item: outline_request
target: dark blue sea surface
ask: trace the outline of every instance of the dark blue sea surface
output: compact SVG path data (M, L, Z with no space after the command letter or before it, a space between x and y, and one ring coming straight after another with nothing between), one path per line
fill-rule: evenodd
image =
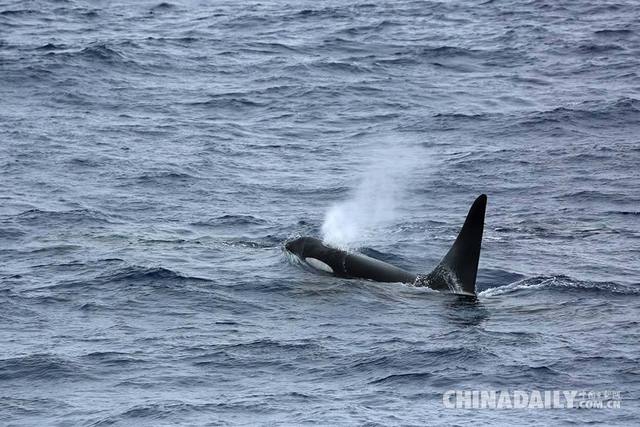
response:
M304 424L341 425L584 424L633 425L640 414L640 8L637 1L372 1L156 1L4 0L0 10L0 425L131 425ZM284 256L283 242L298 235L322 236L417 272L428 272L448 250L473 199L483 192L489 199L478 283L477 303L411 286L339 279L301 268ZM442 393L451 390L620 390L621 409L457 410L443 407Z

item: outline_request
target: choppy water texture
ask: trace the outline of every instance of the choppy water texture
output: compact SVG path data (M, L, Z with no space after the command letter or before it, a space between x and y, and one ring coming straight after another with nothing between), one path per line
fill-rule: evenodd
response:
M415 1L116 2L60 0L0 2L0 424L151 425L239 423L414 424L603 422L622 425L637 421L640 392L639 346L640 284L640 6L635 1ZM295 235L318 235L330 206L347 200L347 218L369 218L379 199L396 208L364 231L354 246L414 271L428 271L449 247L473 198L484 191L489 199L476 305L409 286L342 280L315 274L287 261L281 243ZM620 410L471 411L443 409L441 395L447 389L615 389L624 399Z

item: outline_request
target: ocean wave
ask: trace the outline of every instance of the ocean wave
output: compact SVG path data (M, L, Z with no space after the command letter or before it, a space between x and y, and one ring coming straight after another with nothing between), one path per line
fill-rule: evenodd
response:
M608 211L607 214L623 215L640 216L640 210L636 211L617 210L615 211Z
M207 100L203 101L197 101L189 102L188 105L211 108L222 109L226 110L230 109L237 110L242 110L267 107L268 104L259 102L257 101L243 96L239 97L224 95L217 96L214 96Z
M623 28L619 29L605 29L594 31L594 34L598 36L605 37L627 37L633 34L633 31L629 29Z
M199 177L184 171L168 170L163 170L159 171L149 171L141 174L134 178L139 184L151 184L178 183L182 183L199 179Z
M27 234L25 230L21 228L16 227L12 227L2 223L2 227L0 229L0 238L10 240L15 240Z
M145 360L137 357L138 353L129 353L113 351L96 351L84 355L79 358L84 362L93 365L99 365L120 368L120 367L143 364L148 362Z
M287 340L260 339L241 343L233 344L229 344L218 346L219 349L228 352L247 352L257 357L264 353L271 355L275 353L293 353L299 356L307 353L316 354L325 351L323 347L315 339L291 340Z
M562 200L566 200L588 202L597 202L608 203L615 202L629 204L635 204L636 202L640 203L640 198L636 199L622 192L616 192L600 190L580 190L559 194L555 198ZM604 226L602 229L606 229Z
M121 222L114 216L95 209L75 209L63 211L52 211L35 208L24 211L19 214L8 218L17 222L18 224L39 226L54 223L67 224L71 223L76 224L96 223L101 224L116 224Z
M46 413L52 413L53 411L70 408L73 406L63 400L61 395L56 398L51 398L35 397L25 398L3 395L0 404L0 411L8 411L17 417L15 418L16 425L24 422L28 417L42 415ZM8 425L13 425L12 419L3 414L3 421Z
M504 286L490 288L479 293L479 297L491 297L533 291L540 292L544 291L573 292L606 293L621 295L640 295L640 286L624 285L612 282L579 281L565 276L538 276L540 277L529 278Z
M530 384L535 383L558 384L558 386L574 379L571 374L562 369L544 365L532 365L525 363L517 363L515 364L501 364L495 368L500 371L500 376L494 379L495 383L503 387L513 387L514 384Z
M164 37L149 36L146 38L147 42L152 42L155 44L165 44L186 45L190 45L204 39L200 37L190 36L165 37Z
M399 26L397 22L387 19L383 19L383 20L369 24L361 25L357 25L351 26L337 30L335 34L343 35L356 36L371 34L379 35L379 33L391 28Z
M85 48L80 51L79 54L84 57L93 60L99 60L107 62L119 62L124 61L125 58L123 54L111 47L106 44L102 44L98 44L92 45Z
M479 268L477 275L477 289L479 293L489 287L493 288L508 285L521 280L525 277L524 276L516 272L495 268Z
M559 123L570 124L577 121L588 123L599 122L607 122L609 126L612 120L623 121L629 123L640 123L640 100L628 97L618 98L618 99L606 102L596 101L585 101L573 106L559 107L550 110L531 113L519 120L519 124L528 126L552 123Z
M101 167L104 163L98 158L92 158L86 157L82 158L78 157L73 157L67 161L68 164L74 166L85 168L97 168Z
M69 47L68 46L61 44L56 44L49 42L34 49L41 51L51 51L67 49Z
M420 48L413 52L415 54L431 58L446 57L446 58L459 57L481 57L495 53L497 51L489 51L452 46L442 45L444 46L428 46Z
M0 11L0 15L5 16L15 17L19 17L27 15L35 15L40 13L40 11L33 9L8 9L6 10Z
M450 113L438 113L432 116L433 119L432 124L433 128L443 131L450 131L467 127L475 127L484 122L497 121L501 118L495 114L493 115L484 113L468 114L456 112Z
M249 50L253 52L268 53L278 53L290 55L295 54L304 53L296 48L285 43L281 42L271 42L255 41L242 45L247 47L242 49Z
M430 372L421 372L419 373L414 373L394 374L383 377L369 382L369 384L375 385L380 384L386 384L396 386L401 386L417 382L424 383L425 380L431 378L434 374Z
M9 358L0 360L0 380L6 381L15 380L28 380L32 381L49 380L69 380L83 378L87 377L80 366L69 360L53 354L32 354L32 355Z
M172 10L177 8L176 4L165 2L161 2L151 7L150 10L153 14L154 12L167 11Z
M198 283L207 283L211 280L203 278L185 275L170 269L162 267L147 267L135 265L116 268L93 277L85 277L81 279L63 280L50 285L46 285L33 290L33 295L24 295L33 298L40 298L44 297L38 292L44 290L49 291L55 289L61 290L64 289L79 289L94 288L101 289L108 284L115 284L136 286L137 285L152 285L155 287L178 288L184 285ZM100 305L84 307L88 310L100 308Z
M22 251L22 253L26 253L35 255L38 254L42 255L45 254L51 256L62 256L66 254L70 254L78 251L84 249L83 246L70 244L59 243L45 246L44 245L39 247ZM81 264L79 263L64 263L60 264L57 264L57 266L76 266ZM31 268L36 268L41 267L46 265L35 265Z
M174 425L180 424L184 420L180 417L193 413L200 414L204 412L211 412L212 417L223 404L211 403L204 403L200 404L188 403L176 400L164 400L150 403L138 404L132 406L120 413L96 420L91 423L92 426L103 426L123 423L126 424L139 424L145 419L156 421L152 423L156 425L158 420L171 420Z
M588 226L584 226L574 225L570 227L560 222L556 221L545 224L532 224L526 221L511 225L507 225L493 228L496 233L504 234L517 235L520 240L538 238L547 239L578 240L597 235L609 235L613 237L619 237L620 235L629 233L629 229L617 228L608 225ZM568 199L575 198L582 201L593 201L600 200L604 202L610 202L616 200L621 200L614 197L608 197L601 195L598 197L594 197L586 192L579 192L558 196L560 199Z
M102 43L95 43L78 50L77 48L72 50L70 46L67 46L63 49L58 48L58 45L49 43L52 45L42 49L44 55L57 65L67 66L70 64L76 64L80 61L98 66L118 66L139 69L142 63L133 59L122 50L112 44ZM122 40L117 44L124 48L137 46L134 42L127 40Z
M259 225L263 225L267 223L267 221L261 218L255 216L249 215L228 214L217 217L205 220L201 220L196 222L191 223L191 225L200 226L211 226L215 227L220 226L238 226Z
M489 114L483 113L472 114L458 113L438 113L432 116L438 119L449 119L457 121L461 120L468 121L484 121L490 118Z
M277 365L282 367L293 368L293 361L314 360L325 356L327 351L317 340L283 341L268 339L260 339L243 343L225 344L216 345L210 348L201 348L195 349L195 354L184 359L194 366L210 369L215 368L231 368L239 365L261 367ZM237 331L234 327L231 331Z
M98 18L100 14L100 10L98 9L89 9L91 10L83 9L78 10L78 11L83 18L90 18L88 19Z
M284 239L280 236L272 235L266 235L266 236L255 238L238 237L229 239L224 239L221 243L225 245L236 247L255 248L253 249L266 248L272 248L279 247Z
M302 20L313 20L313 21L325 19L337 19L347 17L351 14L349 10L351 6L327 6L325 7L304 9L297 11L292 15L292 19L298 22Z
M388 369L406 369L408 360L415 366L419 366L427 361L429 366L434 367L445 365L446 367L453 359L458 363L479 363L480 361L489 359L493 360L498 357L490 352L468 347L459 346L457 347L446 347L435 349L414 349L407 353L397 352L386 352L381 355L376 352L370 353L363 357L358 357L346 367L339 369L347 368L351 374L358 372L377 372Z
M194 282L209 282L210 280L203 278L185 275L171 269L160 267L144 267L135 265L120 269L113 272L96 277L92 282L100 283L121 282L162 281L181 282L185 281Z
M620 50L625 50L622 46L615 44L597 44L591 43L589 44L584 44L577 47L578 52L586 54L594 54L607 53L611 51Z
M321 60L314 61L308 64L304 64L303 67L308 68L313 68L330 72L338 72L352 74L364 74L370 72L370 69L364 65L353 61L349 61L329 60L323 59Z

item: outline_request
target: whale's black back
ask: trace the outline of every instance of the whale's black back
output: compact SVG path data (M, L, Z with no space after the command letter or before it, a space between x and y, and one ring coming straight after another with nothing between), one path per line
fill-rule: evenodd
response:
M332 269L334 274L339 277L354 278L361 278L373 280L381 282L397 282L412 283L416 280L417 275L377 259L358 253L345 251L335 248L327 246L318 239L309 237L303 237L288 243L286 248L304 260L313 259L320 261L327 265Z

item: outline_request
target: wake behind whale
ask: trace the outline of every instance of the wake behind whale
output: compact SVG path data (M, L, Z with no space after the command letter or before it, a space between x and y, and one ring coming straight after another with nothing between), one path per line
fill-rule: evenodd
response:
M429 274L416 274L363 254L345 251L326 245L318 239L311 237L301 237L285 243L285 249L313 268L342 278L360 278L383 282L395 282L408 283L418 286L425 286L435 290L463 295L476 295L476 279L484 225L487 197L483 194L478 197L471 206L461 230L451 248L436 267Z

